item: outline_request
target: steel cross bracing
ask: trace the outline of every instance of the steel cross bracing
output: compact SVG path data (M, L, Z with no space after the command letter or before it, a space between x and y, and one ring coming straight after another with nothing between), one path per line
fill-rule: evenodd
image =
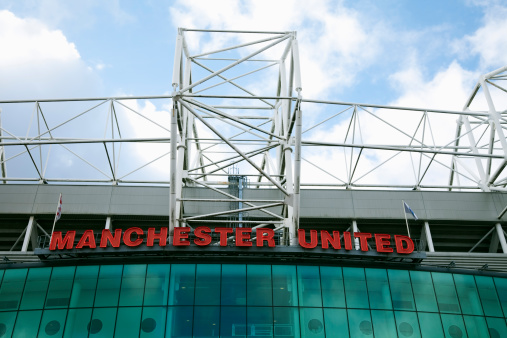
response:
M506 127L507 67L501 68L480 78L463 110L454 111L329 101L303 97L298 40L295 32L258 32L179 29L176 42L171 95L69 99L0 101L0 168L3 182L131 184L158 184L170 186L170 227L195 226L201 224L232 225L230 215L243 210L253 216L241 222L253 227L269 226L283 232L281 242L293 244L298 225L300 187L313 187L356 189L415 189L471 191L505 191L507 184L507 143L504 133ZM239 169L239 174L248 178L249 188L243 197L241 210L230 210L228 201L237 201L238 197L227 193L229 169L232 165ZM202 187L211 193L206 198L182 196L182 186ZM260 200L254 196L257 189L270 189L273 198ZM198 214L186 214L185 205L203 205Z

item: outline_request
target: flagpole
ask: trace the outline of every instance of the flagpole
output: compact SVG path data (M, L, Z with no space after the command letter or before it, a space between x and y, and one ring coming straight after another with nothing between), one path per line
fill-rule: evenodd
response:
M53 226L52 228L50 240L52 239L53 231L54 233L55 226L57 219L58 214L58 210L60 206L60 202L62 197L62 193L60 193L55 214Z
M404 217L405 215L406 225L408 234L408 238L409 236L411 239L409 228L408 221L406 213L407 215L407 213L405 209L405 203L403 199L402 201L403 209Z

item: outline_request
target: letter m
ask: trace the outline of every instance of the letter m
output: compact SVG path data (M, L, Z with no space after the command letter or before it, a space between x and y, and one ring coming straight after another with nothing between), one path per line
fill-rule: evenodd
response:
M76 232L76 231L72 230L74 231L68 231L63 239L62 238L62 232L54 232L51 239L50 246L49 250L54 250L71 249L73 248Z

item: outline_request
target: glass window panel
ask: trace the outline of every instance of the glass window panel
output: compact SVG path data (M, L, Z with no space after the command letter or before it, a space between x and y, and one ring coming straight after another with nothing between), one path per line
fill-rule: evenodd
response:
M430 272L416 271L410 271L410 274L414 296L416 304L417 311L422 311L437 312L438 310L431 276Z
M1 286L1 282L3 278L4 270L0 270L0 284Z
M274 324L273 333L274 337L291 337L296 338L300 337L299 322L299 312L298 308L292 307L273 307L273 326Z
M121 265L104 265L100 267L99 278L97 285L95 300L95 307L110 306L118 306L118 302L123 266Z
M300 323L301 337L306 338L324 338L325 336L324 324L323 315L323 308L300 308Z
M266 336L270 337L273 333L273 316L271 307L247 307L247 337L251 337Z
M219 337L220 317L219 319L220 312L220 308L215 306L196 306L194 309L194 318L193 337L197 338L214 337Z
M18 314L13 334L12 338L21 338L36 337L38 331L42 313L42 310L36 311L20 311Z
M0 311L11 310L18 310L19 301L21 297L27 274L28 269L11 269L5 271L1 287L0 288Z
M499 278L495 277L494 280L495 285L497 290L498 297L504 313L505 314L507 315L507 278Z
M442 314L441 317L445 335L446 338L458 338L467 337L467 334L464 325L462 316L460 315Z
M48 293L46 300L46 307L53 308L65 308L69 306L70 300L70 294L71 294L75 271L75 267L55 267L52 272L49 286Z
M486 316L494 316L499 317L503 316L502 311L496 290L494 284L492 277L480 276L475 276L475 279L479 293L483 309Z
M325 327L326 337L331 337L336 336L339 332L339 337L349 337L349 333L348 325L347 314L345 309L338 309L324 308L324 321Z
M63 334L67 313L66 308L61 310L48 310L44 311L39 329L39 333L37 337L42 338L61 338Z
M49 284L49 280L51 273L51 268L34 268L29 270L24 290L22 299L21 300L20 309L24 310L29 309L42 309L44 306L44 302L46 297L47 289Z
M496 338L507 337L507 328L506 323L504 318L494 318L486 317L487 324L489 333L491 338Z
M320 267L321 280L323 303L323 307L345 307L345 294L344 289L342 269L339 267Z
M4 333L2 334L4 335L0 334L0 337L11 337L13 330L17 312L0 312L0 333Z
M148 305L167 305L168 291L169 282L170 266L169 264L149 264L147 270L144 300L143 302L145 306Z
M163 337L165 330L166 314L167 308L163 307L144 307L142 312L141 329L140 334L140 338L154 338Z
M86 309L70 309L68 312L65 328L64 334L64 338L88 338L88 329L90 322L92 311L91 307Z
M194 301L195 269L195 264L174 264L171 268L171 272L169 292L169 305L193 305Z
M345 291L346 303L348 308L369 308L366 285L364 270L363 268L343 268Z
M441 320L439 315L435 313L429 313L419 312L418 314L421 333L422 338L444 338L443 328L442 330ZM415 292L415 285L414 290Z
M464 316L464 319L467 333L469 337L485 338L489 338L490 336L487 325L486 326L486 321L484 317L474 316Z
M247 265L247 304L250 306L272 306L272 295L271 272L271 265Z
M116 320L117 324L115 330L115 337L120 338L138 338L140 329L142 307L118 307L118 312Z
M377 337L396 337L397 333L396 327L394 319L394 315L392 311L372 310L371 313L372 318L374 335Z
M419 338L421 337L417 315L415 312L395 311L395 315L396 325L399 337L404 337Z
M168 307L166 326L166 337L170 337L191 338L192 336L193 311L193 307L189 306L179 306L175 307Z
M372 324L369 310L348 310L348 319L349 323L350 337L352 338L373 337L373 328Z
M87 328L90 338L108 338L113 337L115 327L116 319L117 308L93 308L92 318L90 322L88 323ZM124 325L121 322L120 325Z
M411 283L410 278L408 271L400 270L387 270L388 274L393 306L394 310L415 310L415 306Z
M146 271L146 265L125 265L123 271L121 286L119 306L138 306L142 305L143 301L144 287L145 283Z
M96 289L99 270L99 266L78 266L76 270L69 307L73 308L78 307L92 307L95 296Z
M222 305L246 305L246 265L225 265L225 263L222 267L222 279L221 302Z
M318 266L297 266L298 280L298 286L299 302L300 306L322 307L322 295L320 281L320 274Z
M197 264L196 273L195 300L195 305L220 305L220 286L221 266L218 264Z
M463 314L478 315L483 315L482 307L477 290L474 277L472 275L468 275L454 274L454 280L459 300L462 311Z
M298 306L297 295L297 289L296 266L290 266L272 265L273 283L273 306Z
M232 307L222 306L221 309L220 337L246 337L246 307Z
M368 294L371 309L384 309L388 310L392 309L391 297L390 292L389 285L387 277L387 272L383 269L365 269L367 282Z
M437 273L433 272L432 275L437 301L440 312L453 313L460 313L460 308L453 279L452 274L446 273Z

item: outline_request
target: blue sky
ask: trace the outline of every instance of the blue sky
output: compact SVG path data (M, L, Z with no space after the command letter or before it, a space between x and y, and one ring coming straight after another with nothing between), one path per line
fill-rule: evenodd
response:
M116 95L156 95L170 92L173 53L177 27L298 30L302 55L307 50L323 50L303 57L303 95L310 98L385 104L395 103L410 93L412 85L416 90L434 81L438 74L445 75L454 70L450 84L469 91L479 75L507 64L507 34L480 34L489 30L507 29L505 17L507 6L505 1L313 1L309 4L303 1L144 1L26 1L2 0L0 23L3 27L16 26L15 32L0 34L2 49L0 60L11 57L14 61L0 63L0 99L107 96ZM44 42L28 51L22 44L31 44L32 39ZM75 55L60 61L56 55L68 53L72 49ZM314 68L319 68L332 79L321 79ZM456 105L460 98L449 97L449 105ZM23 61L16 60L16 53L26 54ZM326 44L340 44L345 39L344 45L333 48ZM319 64L319 54L328 55Z
M128 1L0 0L0 100L159 95L171 93L174 50L178 27L212 29L297 31L302 72L303 98L311 99L456 110L461 110L470 92L480 76L507 64L507 2L498 0L400 1L391 0L377 1L305 1L301 0L199 1L180 0L170 1ZM7 109L2 112L3 126L22 135L26 134L33 108L27 105L23 116ZM103 137L105 128L94 123L107 114L106 106L87 122L80 120L61 137L83 131L89 137ZM310 139L329 140L344 135L347 125L344 121L338 119L304 135ZM168 106L139 100L132 103L134 108L168 126ZM54 169L70 175L82 163L69 153L59 148L65 155L50 153L62 163L52 163ZM368 132L366 141L389 144L399 142L389 129L365 128ZM304 123L312 124L322 120L331 113L331 109L304 104ZM307 155L311 163L327 163L331 169L342 159L342 154L320 152ZM194 52L213 42L219 48L237 41L227 38L193 40L190 33L187 37ZM165 131L154 125L143 126L128 119L129 131L140 137ZM455 117L451 116L444 127L443 120L433 121L436 134L452 138L455 132ZM168 150L151 146L147 149L130 151L149 162ZM162 179L167 179L168 156L155 163ZM412 124L418 122L405 115L396 117L402 128L415 128ZM392 176L393 181L404 175L406 166L399 165L399 170L386 170L383 175ZM92 162L100 160L99 151L83 149L80 154L92 156ZM263 89L266 79L256 78L247 88ZM17 171L32 160L11 165ZM103 172L109 169L105 162L97 165ZM507 104L505 97L498 110L503 111ZM53 116L63 119L66 115L55 112ZM362 155L373 166L372 156ZM63 121L55 120L49 122L53 126ZM13 155L13 148L9 148L6 154ZM374 177L373 181L386 180Z

